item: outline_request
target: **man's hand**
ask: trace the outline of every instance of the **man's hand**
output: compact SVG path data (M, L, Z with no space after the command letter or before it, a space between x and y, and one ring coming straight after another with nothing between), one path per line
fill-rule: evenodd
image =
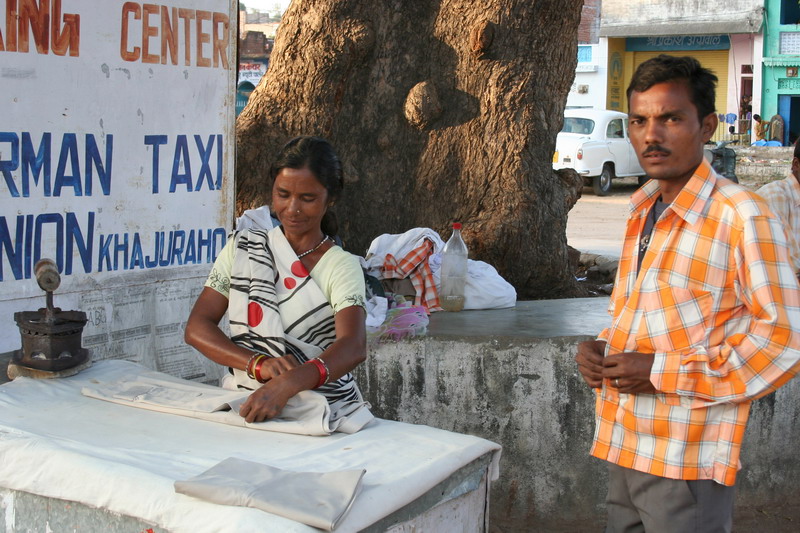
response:
M610 355L603 360L602 378L609 379L612 386L618 389L619 393L640 393L653 394L657 392L650 379L650 375L654 360L654 355L636 352L625 352L617 354Z
M593 340L595 341L586 341L579 344L575 360L578 366L578 369L588 385L593 388L599 388L602 386L603 372L603 358L606 342Z

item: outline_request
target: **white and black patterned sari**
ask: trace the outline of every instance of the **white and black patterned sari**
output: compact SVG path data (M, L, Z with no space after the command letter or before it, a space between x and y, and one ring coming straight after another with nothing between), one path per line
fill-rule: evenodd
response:
M234 233L235 251L231 274L231 280L228 312L232 339L237 345L273 357L291 354L302 364L322 354L335 340L335 326L333 309L320 288L297 257L279 227L269 231L249 230ZM315 390L325 396L331 408L331 420L352 415L355 411L368 408L352 376L348 374ZM237 385L254 390L261 385L247 377L244 371L234 369L234 375Z

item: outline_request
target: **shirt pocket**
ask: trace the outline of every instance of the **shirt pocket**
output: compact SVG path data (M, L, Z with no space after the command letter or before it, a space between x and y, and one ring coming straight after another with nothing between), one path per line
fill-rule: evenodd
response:
M639 305L642 312L641 319L636 336L637 351L648 353L656 353L684 351L692 347L706 344L710 315L713 305L713 293L694 286L676 286L655 278L651 283L649 288L644 288L640 294Z

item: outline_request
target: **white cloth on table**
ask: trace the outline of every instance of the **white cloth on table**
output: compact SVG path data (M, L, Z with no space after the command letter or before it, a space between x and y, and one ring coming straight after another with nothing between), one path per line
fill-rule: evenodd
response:
M351 507L360 488L365 469L317 473L283 470L263 464L234 458L228 458L199 475L187 480L174 482L176 492L218 504L252 507L292 519L308 525L329 531L334 530Z
M187 381L150 370L135 364L126 375L107 382L96 382L82 388L81 392L84 396L130 406L207 420L215 422L264 430L306 435L327 435L335 431L353 433L359 430L373 418L367 409L357 411L350 416L331 421L331 409L324 396L312 391L303 391L290 399L279 417L259 423L248 423L238 414L239 408L253 391L233 391L200 383Z
M484 439L419 425L376 419L358 433L315 437L260 431L99 401L79 394L82 387L122 378L136 365L123 361L97 361L92 367L68 378L39 380L20 377L0 388L0 487L76 502L147 521L176 533L198 533L226 531L275 531L313 533L314 528L259 509L212 504L174 492L174 482L198 475L228 457L268 464L280 469L325 471L366 469L361 491L336 532L344 533L360 531L416 500L462 467L487 454L491 454L490 479L497 479L500 446Z

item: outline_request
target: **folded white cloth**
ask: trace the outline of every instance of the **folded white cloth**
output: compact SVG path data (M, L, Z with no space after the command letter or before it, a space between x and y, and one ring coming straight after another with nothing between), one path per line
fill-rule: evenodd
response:
M135 364L133 372L122 378L107 382L97 382L80 390L84 396L130 406L256 429L304 435L328 435L335 431L346 433L355 433L374 418L365 406L348 415L331 422L331 409L325 397L312 391L302 391L290 399L279 417L258 423L249 423L238 414L239 408L251 393L250 391L232 391L195 382L186 381L166 374L151 371Z
M257 508L298 522L329 531L334 530L350 509L361 486L361 482L366 470L345 470L329 472L300 472L284 470L264 464L235 458L227 458L198 476L173 483L176 492L219 504Z

